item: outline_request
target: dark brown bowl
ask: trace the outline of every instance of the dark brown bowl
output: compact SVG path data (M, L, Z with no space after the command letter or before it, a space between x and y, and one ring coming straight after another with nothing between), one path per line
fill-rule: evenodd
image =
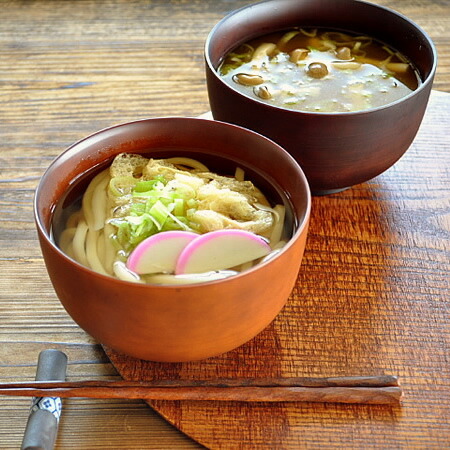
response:
M79 325L101 343L126 354L139 358L158 361L185 361L202 359L234 349L258 334L274 319L286 302L296 281L305 246L311 203L310 193L306 179L296 161L277 144L251 131L232 125L200 119L174 118L163 118L138 121L117 126L101 131L71 146L53 162L42 177L35 196L35 218L41 247L49 275L58 296L66 310ZM280 253L267 261L237 275L223 280L184 286L158 286L126 282L94 272L65 255L55 244L52 237L52 223L57 206L94 170L102 167L120 152L139 153L154 157L189 156L199 159L218 172L232 174L236 166L241 166L261 189L276 201L284 201L290 214L290 220L293 230L292 237Z
M430 38L411 20L385 7L356 0L267 0L232 12L214 27L207 38L205 50L207 87L212 114L215 119L236 124L258 132L273 139L294 156L304 171L314 194L324 194L334 192L368 180L378 175L393 165L409 148L420 126L428 101L437 64L436 50ZM419 88L404 98L385 106L359 112L339 113L312 113L289 110L270 105L243 95L225 83L217 73L217 69L225 55L236 46L251 39L271 32L300 26L333 28L369 35L391 45L410 59L418 70L422 83Z

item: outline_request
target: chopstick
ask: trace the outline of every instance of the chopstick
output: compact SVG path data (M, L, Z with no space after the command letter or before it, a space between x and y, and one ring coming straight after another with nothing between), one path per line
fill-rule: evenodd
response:
M40 382L0 383L0 395L17 396L49 396L65 398L82 398L164 400L229 401L256 402L318 402L384 404L398 403L402 395L397 377L386 375L383 376L310 378L310 377L249 379L184 380L132 381L100 381L92 380L73 382Z

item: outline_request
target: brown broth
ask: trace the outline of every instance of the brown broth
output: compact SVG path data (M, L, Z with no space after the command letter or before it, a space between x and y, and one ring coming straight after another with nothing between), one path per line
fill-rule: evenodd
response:
M349 112L369 109L391 103L407 95L419 86L420 79L416 70L405 56L381 42L366 36L358 36L336 31L297 28L278 32L256 38L237 47L226 56L219 68L219 73L227 83L244 94L276 106L296 110L314 112Z
M179 156L185 156L194 158L206 164L213 172L232 177L237 166L241 168L245 171L245 179L251 180L259 187L271 205L282 204L286 209L286 214L284 223L282 239L289 240L298 225L292 210L292 206L286 195L277 185L254 169L239 162L227 159L227 160L213 156L180 151ZM79 177L70 187L64 196L57 205L53 214L51 234L54 241L63 251L67 251L61 245L61 237L67 227L67 222L71 216L81 210L82 200L88 185L99 172L109 166L112 161L108 161ZM152 151L151 156L157 159L159 155L157 151ZM68 253L67 254L81 263L83 263L76 258ZM141 279L145 280L147 279L144 275ZM161 157L166 156L162 152ZM144 154L143 156L149 157L149 155ZM108 274L112 275L108 269Z

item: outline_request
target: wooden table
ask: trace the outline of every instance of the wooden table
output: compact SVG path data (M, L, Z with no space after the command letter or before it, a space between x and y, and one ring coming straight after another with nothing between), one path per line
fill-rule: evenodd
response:
M161 403L153 405L196 439L214 448L442 448L450 446L450 300L449 296L450 224L450 150L449 137L450 94L434 91L426 118L413 146L393 168L373 180L336 195L314 199L311 227L303 268L289 305L268 329L250 343L227 356L203 363L206 373L230 361L263 365L259 345L281 345L281 351L289 354L290 337L283 333L286 318L296 317L302 333L294 338L303 355L287 371L296 375L373 374L384 372L400 375L405 391L404 403L394 409L311 404L283 410L284 437L279 424L265 424L265 432L252 429L266 412L263 405L249 412L241 405L228 405L248 430L244 443L229 420L222 430L219 418L213 416L216 405L204 407L179 405ZM0 1L0 381L33 380L38 353L45 348L59 348L69 356L68 380L121 378L100 345L78 327L59 304L48 279L37 242L32 213L33 192L42 173L53 158L73 142L101 128L138 118L169 115L196 116L208 110L202 51L207 32L227 12L250 2L241 0L143 1ZM65 401L56 448L174 449L202 447L168 423L143 401L73 399ZM450 2L426 0L385 0L378 2L403 13L421 25L435 41L440 58L434 89L450 93ZM29 399L6 397L0 399L0 449L19 448L29 409ZM177 373L199 370L198 364L174 368Z

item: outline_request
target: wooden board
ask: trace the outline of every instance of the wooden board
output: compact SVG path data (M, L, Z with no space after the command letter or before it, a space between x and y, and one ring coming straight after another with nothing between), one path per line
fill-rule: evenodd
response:
M125 380L182 379L210 379L218 377L261 377L359 375L393 374L399 376L404 389L404 398L399 406L378 406L304 403L284 404L258 404L203 402L150 402L151 406L175 426L208 448L405 448L444 448L450 444L450 302L449 294L450 243L450 94L433 92L424 122L415 141L404 157L388 171L371 181L334 195L314 199L310 232L302 268L295 288L285 308L270 326L250 342L227 354L199 362L170 364L140 361L105 348L106 354Z

